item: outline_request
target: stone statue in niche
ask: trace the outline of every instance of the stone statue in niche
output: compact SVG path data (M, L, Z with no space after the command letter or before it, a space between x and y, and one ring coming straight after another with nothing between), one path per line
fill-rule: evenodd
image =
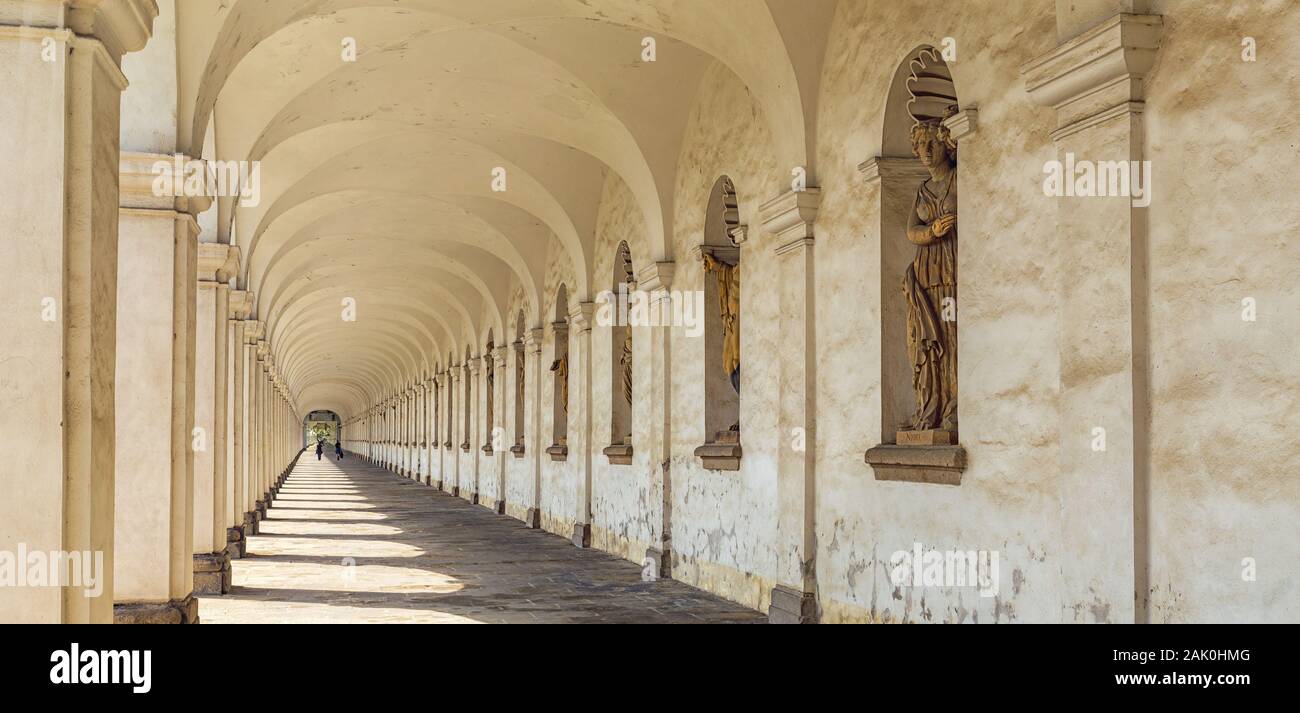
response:
M740 267L723 262L706 250L703 254L704 270L716 278L719 303L719 312L723 329L722 342L722 359L724 371L736 392L740 393L740 334L739 329L740 307ZM739 422L731 427L731 431L739 431Z
M956 103L947 106L942 116L918 120L910 133L913 152L929 171L931 177L919 187L906 233L907 239L917 246L916 254L904 277L903 290L908 305L907 328L907 346L917 409L897 433L899 445L934 445L955 443L957 427L957 261L958 237L957 214L958 197L956 145L942 121L958 112Z
M559 358L555 360L549 370L555 373L555 378L559 379L561 384L561 407L564 413L568 414L568 379L569 361L567 352Z
M632 387L633 361L633 336L632 327L629 325L624 328L624 338L620 360L622 371L623 389L625 399L630 408L633 402ZM632 294L636 289L636 283L630 260L626 259L624 264L625 278L628 294ZM631 423L628 427L630 436Z

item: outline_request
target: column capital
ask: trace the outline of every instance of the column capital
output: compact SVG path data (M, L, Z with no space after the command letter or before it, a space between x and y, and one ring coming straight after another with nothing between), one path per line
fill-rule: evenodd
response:
M537 354L541 353L544 336L544 329L540 328L526 330L522 342L524 347L528 353Z
M1144 77L1154 64L1163 28L1163 18L1158 15L1120 13L1023 65L1021 70L1031 101L1058 109L1058 128L1052 135L1055 140L1108 119L1142 111L1144 107Z
M587 334L592 330L595 307L595 302L580 302L574 306L569 315L570 321L579 334Z
M797 247L811 245L814 239L814 226L819 210L821 196L820 189L815 187L809 187L802 191L788 191L762 204L759 209L763 229L777 237L776 252L782 254Z
M229 297L229 309L232 319L239 320L247 320L251 313L255 298L253 292L242 290L231 290Z
M172 211L190 219L193 224L191 228L196 235L200 232L195 218L211 206L213 198L209 196L188 197L167 192L160 193L155 190L155 185L160 176L169 177L179 172L182 182L187 167L197 160L185 154L167 154L121 150L119 158L119 204L122 208L145 210Z
M121 55L142 49L151 36L153 23L159 12L155 0L26 0L20 3L0 3L0 25L54 28L67 27L80 36L95 38L101 42L115 61L120 61Z
M240 252L237 247L220 243L199 243L197 254L197 279L201 282L210 282L227 283L239 269Z
M645 292L670 291L675 271L675 261L660 261L646 264L637 272L637 287Z
M476 374L480 371L481 362L481 358L470 357L467 362L464 368L471 374Z

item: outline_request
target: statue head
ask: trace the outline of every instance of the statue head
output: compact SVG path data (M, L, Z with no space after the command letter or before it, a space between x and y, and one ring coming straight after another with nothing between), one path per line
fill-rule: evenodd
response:
M956 114L958 110L956 103L947 107L942 117L919 121L911 128L910 137L913 153L928 167L936 166L945 161L951 166L956 165L956 141L952 139L949 129L943 123L946 119Z

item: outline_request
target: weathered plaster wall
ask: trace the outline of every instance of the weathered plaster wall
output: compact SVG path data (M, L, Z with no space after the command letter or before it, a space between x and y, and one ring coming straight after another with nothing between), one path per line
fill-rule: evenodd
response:
M831 33L822 87L818 143L822 198L816 231L818 300L817 571L824 620L993 621L1059 619L1055 582L1055 401L1057 355L1052 237L1055 208L1039 189L1042 162L1055 156L1048 135L1052 115L1030 104L1017 79L1019 65L1053 46L1054 15L1050 4L1026 4L1019 22L1009 24L980 7L905 3L840 3ZM879 184L868 186L856 166L881 152L887 93L898 65L918 45L940 46L945 36L957 40L957 60L951 64L962 107L980 107L980 129L959 146L961 239L959 283L960 427L970 464L959 487L876 481L862 454L880 441L880 303L882 290L897 290L902 275L880 275L881 240L905 241L904 235L881 235ZM896 590L889 581L890 555L918 542L928 548L1000 551L1001 589L998 598L982 598L972 589Z
M579 479L577 458L580 458L577 414L572 406L569 411L568 437L570 453L567 461L553 463L543 450L552 445L554 403L553 374L549 370L556 357L556 334L552 326L558 315L563 315L566 321L570 309L577 304L573 287L575 283L573 266L568 255L560 247L557 241L552 241L548 247L546 278L544 292L545 300L542 314L545 325L544 343L541 355L541 394L542 398L541 439L543 452L538 454L542 461L541 521L544 529L567 537L571 536L578 509ZM567 335L571 360L578 350L576 330L570 328ZM575 400L578 370L570 363L570 401ZM567 303L557 307L557 298L561 284L566 287Z
M775 543L777 450L785 441L776 430L779 392L778 366L773 358L779 333L776 255L758 229L757 205L783 191L785 168L776 166L772 138L757 105L743 84L723 66L715 64L702 77L678 165L673 241L677 259L673 290L688 294L703 290L706 275L691 253L703 240L705 215L711 190L720 176L729 175L735 184L742 222L753 228L750 240L741 250L741 346L743 362L741 400L741 469L736 472L706 471L692 452L707 440L704 426L704 336L688 337L684 328L673 329L672 526L675 578L755 608L765 606L776 565Z
M1164 15L1165 31L1157 64L1147 83L1147 148L1156 181L1149 214L1151 398L1150 573L1152 622L1300 621L1300 600L1295 595L1295 574L1300 568L1300 442L1294 432L1300 370L1295 356L1300 349L1300 253L1294 247L1300 229L1300 207L1287 171L1275 169L1296 155L1300 134L1294 112L1300 101L1293 42L1300 30L1300 16L1291 2L1264 2L1230 7L1181 1L1155 3L1154 12ZM1241 61L1242 38L1252 36L1258 47L1256 62ZM1257 581L1243 581L1244 558L1254 558ZM1255 300L1256 321L1243 321L1243 299Z
M661 431L650 421L653 393L651 362L651 328L636 328L633 334L633 464L612 466L600 451L611 443L611 405L613 397L623 399L622 382L612 382L613 364L622 355L622 343L614 345L612 324L598 324L593 330L593 431L596 454L593 458L592 527L593 546L639 563L658 529L662 498L656 473L658 466L652 459L652 443ZM634 272L644 266L650 253L645 243L644 215L624 182L611 172L604 182L597 224L592 285L595 293L607 290L617 293L614 264L620 243L628 242Z

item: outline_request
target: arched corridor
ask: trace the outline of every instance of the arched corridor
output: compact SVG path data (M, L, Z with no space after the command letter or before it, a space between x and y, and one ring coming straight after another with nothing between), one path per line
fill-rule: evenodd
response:
M597 551L577 549L563 539L523 525L351 457L318 460L310 454L303 454L277 494L257 535L250 537L247 555L233 563L233 585L228 595L199 597L202 623L752 623L765 620L760 614L679 583L645 581L639 566Z
M987 0L0 0L0 316L0 621L52 623L298 621L641 621L1162 623L1300 621L1300 441L1295 436L1300 205L1282 169L1296 149L1297 61L1283 50L1300 31L1300 4L1273 1L1226 11L1192 0ZM14 564L31 555L44 565L39 583Z

